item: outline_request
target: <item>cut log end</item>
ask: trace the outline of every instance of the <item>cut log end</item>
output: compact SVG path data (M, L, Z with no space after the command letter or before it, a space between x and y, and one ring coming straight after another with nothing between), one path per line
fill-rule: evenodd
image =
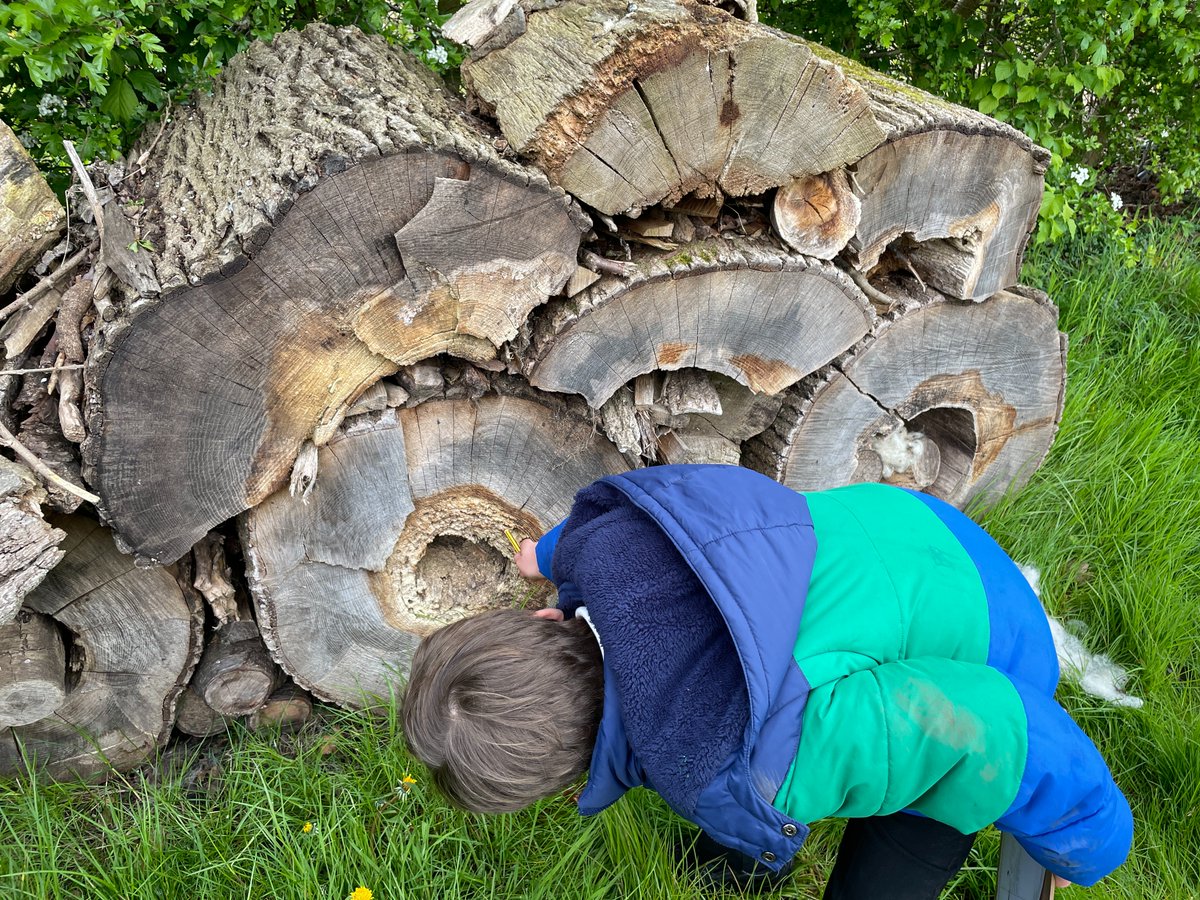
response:
M857 230L861 212L861 203L854 193L844 169L794 179L779 188L772 206L772 223L782 239L795 250L806 255L822 259L833 259L847 244Z

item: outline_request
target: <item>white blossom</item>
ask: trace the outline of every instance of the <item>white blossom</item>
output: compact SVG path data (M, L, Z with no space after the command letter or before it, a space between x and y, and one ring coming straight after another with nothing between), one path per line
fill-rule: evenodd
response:
M1163 129L1161 133L1161 137L1164 138L1168 138L1170 133L1168 129Z
M65 108L66 102L60 97L50 93L45 93L41 99L38 106L38 112L40 116L47 117L52 115L59 110Z
M446 46L439 44L435 44L434 47L426 52L426 56L429 60L439 64L446 64L448 57Z
M36 139L28 132L23 132L18 136L18 140L25 149L32 149L37 143Z
M1089 170L1083 166L1078 166L1072 171L1071 176L1078 184L1082 185L1089 178Z
M1124 205L1122 197L1116 192L1111 192L1109 197L1112 207L1115 211L1119 211Z

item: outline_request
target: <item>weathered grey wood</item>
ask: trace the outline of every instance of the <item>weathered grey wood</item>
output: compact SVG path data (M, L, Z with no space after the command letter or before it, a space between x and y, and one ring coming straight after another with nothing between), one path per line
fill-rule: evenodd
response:
M926 490L960 507L972 502L988 503L1025 482L1045 457L1061 417L1065 379L1066 337L1057 330L1057 310L1042 293L1023 288L1018 292L1000 292L984 304L946 299L934 294L902 296L905 288L893 281L887 291L900 296L906 309L834 364L807 378L789 392L774 427L747 445L742 461L798 490L815 490L858 481L883 479L883 466L875 443L899 424L937 444L937 475ZM917 480L911 472L894 472L891 480L904 485Z
M260 707L281 683L282 675L271 659L253 619L231 621L221 627L210 637L193 677L192 686L210 708L219 715L232 716L248 715Z
M1042 197L1044 163L1027 148L999 133L972 134L947 128L902 136L885 144L857 162L855 178L863 193L861 219L850 247L855 264L867 272L887 261L888 253L915 269L926 283L951 296L967 299L984 299L1017 283L1024 250L1037 218Z
M78 448L64 436L64 430L59 418L59 404L45 392L45 385L39 384L33 392L34 402L31 411L25 419L17 437L22 444L54 473L74 485L83 485ZM48 481L45 486L47 494L46 505L55 511L69 513L76 511L83 501L79 496ZM47 377L39 376L38 381Z
M65 210L38 171L32 160L8 125L0 119L0 297L7 293L13 285L55 241L66 223Z
M795 178L778 188L772 207L772 224L783 241L799 253L822 259L832 259L847 245L858 227L861 213L861 203L851 188L849 178L844 170L838 170Z
M49 617L27 610L20 610L13 621L0 626L0 728L28 724L52 714L63 704L66 696L64 687L66 667L63 642L55 624Z
M196 737L209 737L226 731L232 719L213 710L190 684L180 695L176 708L175 727L182 733Z
M576 197L607 214L635 212L660 201L671 203L694 191L701 196L760 194L798 175L821 173L858 159L883 139L861 88L846 80L837 66L826 64L804 43L689 0L645 0L631 6L622 0L590 0L549 5L521 4L526 16L523 31L502 45L481 47L463 66L464 81L478 105L494 114L511 146L532 159Z
M491 134L415 59L355 30L316 26L253 45L224 68L212 91L171 125L149 158L140 228L155 249L138 251L164 290L161 299L125 289L133 311L105 328L89 359L87 475L124 544L148 561L175 560L213 525L262 500L283 483L304 440L323 444L364 389L398 367L446 351L475 359L493 358L534 304L560 288L574 271L578 238L589 222L575 204L541 175L500 157Z
M10 358L24 353L41 333L54 314L62 298L61 293L54 288L49 288L38 295L29 307L15 314L0 326L0 340L3 340L5 355Z
M25 599L25 608L53 618L71 638L67 653L66 700L54 714L32 723L0 731L0 772L13 773L24 769L26 759L56 778L96 776L127 769L137 764L165 740L174 717L174 702L190 669L195 645L200 639L198 623L172 572L161 568L138 568L132 558L119 554L107 529L83 517L54 517L50 522L66 531L65 557Z
M567 413L562 403L543 404L511 396L488 396L476 401L428 401L416 407L357 417L321 450L320 473L307 505L281 491L241 518L249 580L263 634L276 659L298 684L318 697L349 705L361 705L372 694L387 696L407 668L420 635L471 612L503 604L543 605L546 596L530 591L516 573L504 528L522 536L537 536L566 516L574 492L598 476L627 468L619 453L583 418Z
M33 474L23 466L0 457L0 626L13 621L22 604L23 598L43 580L47 572L61 560L63 552L58 546L67 535L43 520L40 503L47 496Z
M853 345L870 329L874 317L865 298L847 277L831 265L748 242L715 241L694 245L677 254L648 254L637 258L637 275L624 279L607 277L574 299L551 303L534 320L531 345L521 356L531 383L542 390L579 393L595 409L603 405L619 386L646 372L694 367L722 373L761 393L775 394Z
M199 591L220 627L240 617L236 590L230 580L232 573L226 559L223 536L211 531L193 547L194 574L192 584L195 590Z

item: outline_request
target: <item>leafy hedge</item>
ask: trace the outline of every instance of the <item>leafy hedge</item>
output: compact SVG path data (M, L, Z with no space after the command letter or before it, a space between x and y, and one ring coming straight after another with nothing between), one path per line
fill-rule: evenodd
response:
M440 43L438 26L443 19L434 0L170 0L19 0L0 4L0 117L9 123L60 193L69 184L69 166L62 145L63 138L75 141L84 160L114 157L129 147L147 122L156 118L164 107L207 85L223 64L251 41L318 20L336 24L353 24L411 48L437 69L453 68L460 60L453 47Z
M1115 0L990 0L759 0L764 21L813 40L949 100L975 108L1012 124L1053 152L1039 235L1043 239L1074 233L1081 222L1089 230L1129 230L1115 176L1156 182L1162 199L1169 202L1197 189L1200 180L1200 9L1194 0L1150 0L1138 3Z

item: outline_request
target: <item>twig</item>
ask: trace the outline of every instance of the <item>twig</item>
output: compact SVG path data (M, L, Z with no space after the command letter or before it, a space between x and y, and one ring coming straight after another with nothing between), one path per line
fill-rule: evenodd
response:
M92 304L94 283L86 280L79 280L64 292L60 304L55 326L60 348L71 362L83 362L84 356L80 328L80 324L86 311Z
M65 364L60 366L33 368L0 370L0 377L32 374L51 373L64 370L80 369L84 368L83 363L77 364Z
M148 148L142 153L139 156L135 163L139 171L144 171L144 167L151 153L159 141L170 121L171 102L169 98L167 106L164 110L162 117L162 123L156 136Z
M46 391L47 395L52 395L55 391L60 379L61 367L66 363L67 357L65 353L60 350L57 354L51 374L46 387Z
M29 309L33 300L40 296L43 292L56 285L57 281L74 270L85 258L92 248L84 247L62 264L52 273L44 277L39 283L4 307L0 309L0 322L21 309Z
M45 479L61 489L91 503L98 505L100 501L99 497L65 480L51 470L21 443L17 439L4 425L0 422L0 442L9 447L37 473Z
M588 250L582 254L582 264L587 268L597 273L614 275L622 277L630 277L637 273L637 265L606 258L593 251Z
M874 303L882 306L890 312L898 303L897 299L888 296L871 285L865 275L851 267L847 273L863 293Z
M91 207L102 246L104 239L104 228L103 209L94 185L79 156L72 141L64 140L63 145L80 180L82 189Z

